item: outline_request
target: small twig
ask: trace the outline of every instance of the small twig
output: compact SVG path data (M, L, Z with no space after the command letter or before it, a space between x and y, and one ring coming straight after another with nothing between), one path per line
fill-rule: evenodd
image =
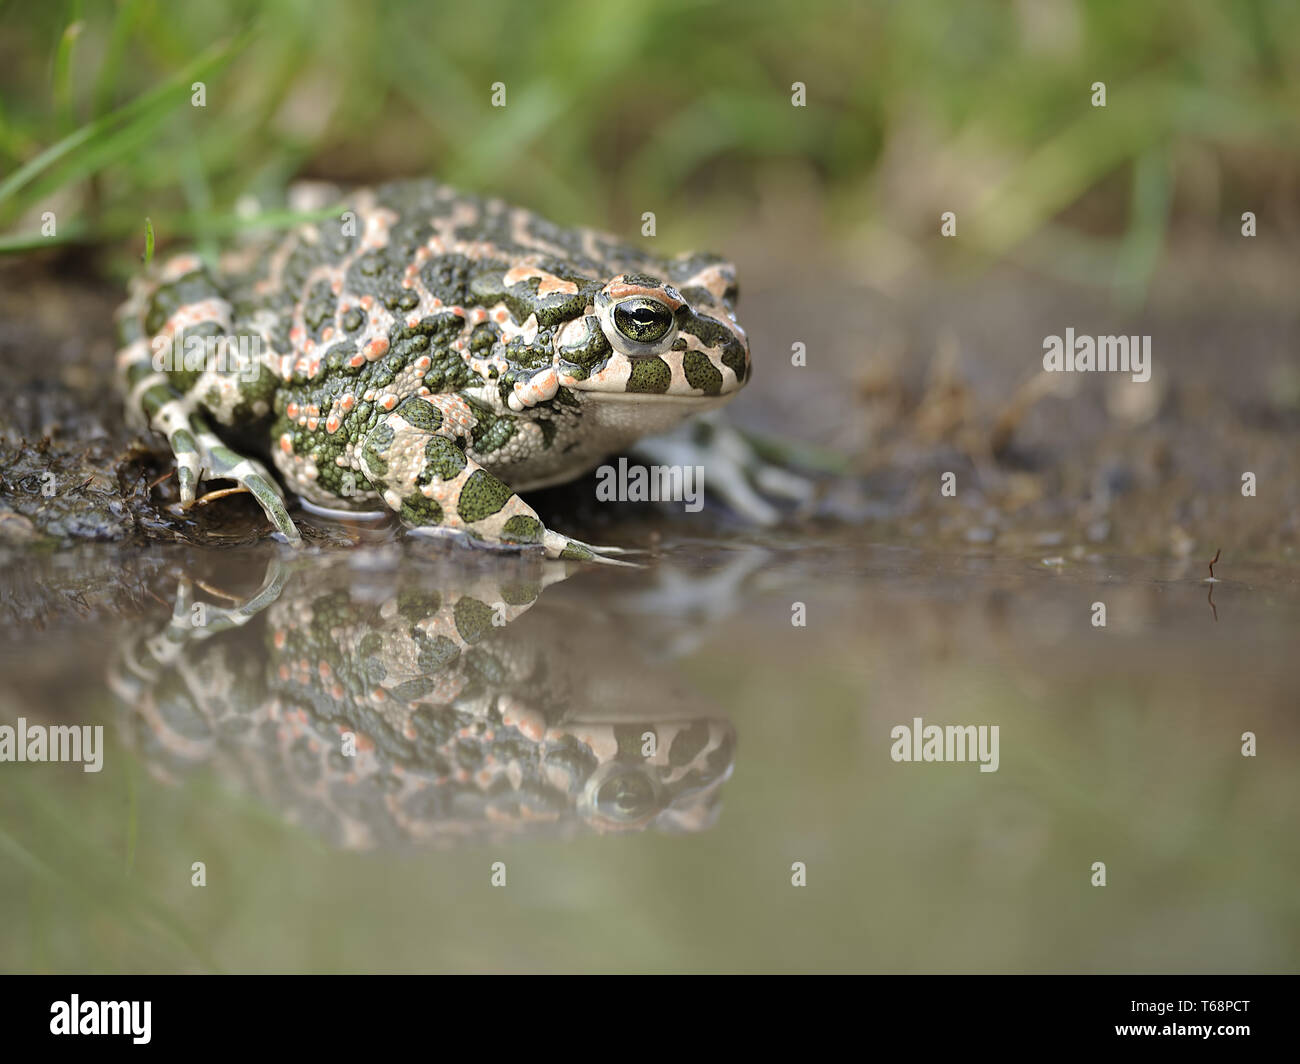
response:
M238 596L234 595L212 586L200 579L195 579L194 583L209 594L232 602L239 603L245 601Z
M169 478L174 474L174 470L170 470L147 485L147 491L150 491Z
M1216 554L1209 564L1209 569L1210 577L1214 579L1214 565L1219 559L1221 551L1221 548L1216 550Z
M229 488L220 489L207 493L196 500L196 505L203 505L211 501L225 497L233 494L250 493L248 489L242 486L237 486Z

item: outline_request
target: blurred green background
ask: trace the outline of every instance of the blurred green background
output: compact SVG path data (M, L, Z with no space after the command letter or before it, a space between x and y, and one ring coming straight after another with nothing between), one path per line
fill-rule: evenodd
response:
M828 237L907 251L937 236L940 211L967 212L961 253L978 261L1013 251L1088 280L1148 276L1168 226L1184 216L1236 231L1242 202L1296 234L1300 122L1300 6L1285 0L1123 2L969 0L961 3L727 3L687 0L637 6L586 0L528 4L499 0L454 4L287 0L272 3L140 0L54 3L21 0L0 4L0 227L9 251L41 246L40 212L56 210L60 241L109 242L113 273L125 272L143 245L146 214L163 241L190 233L204 241L225 225L241 195L272 197L293 177L311 176L357 182L424 173L533 207L565 223L594 224L634 236L643 210L659 211L660 236L724 236L752 222L765 198L807 200ZM1108 86L1105 113L1089 104L1094 81ZM206 108L190 104L194 81L206 82ZM807 107L790 105L794 82L807 85ZM506 107L490 104L495 82L506 86Z

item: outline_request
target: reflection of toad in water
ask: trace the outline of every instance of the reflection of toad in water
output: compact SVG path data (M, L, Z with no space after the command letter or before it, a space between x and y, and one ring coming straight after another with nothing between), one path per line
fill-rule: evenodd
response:
M510 583L473 571L442 579L356 573L341 563L284 566L273 560L261 590L238 608L205 605L204 625L195 627L190 580L182 580L171 622L158 633L134 637L116 657L111 682L127 713L125 732L156 775L170 782L205 763L248 787L292 820L346 847L443 843L462 838L639 830L698 831L715 819L719 787L733 769L734 733L730 723L692 707L699 698L675 689L668 671L637 667L634 643L620 642L601 618L579 609L542 605L522 624L515 624L559 574L537 568Z

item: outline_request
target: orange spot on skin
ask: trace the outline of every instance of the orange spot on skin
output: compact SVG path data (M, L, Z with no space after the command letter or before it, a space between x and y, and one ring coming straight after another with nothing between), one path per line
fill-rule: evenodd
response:
M280 442L280 447L283 453L288 454L293 454L293 444L291 436L287 433L281 435Z
M332 434L336 432L341 426L341 419L335 414L331 414L326 422L326 429L327 433Z
M369 310L373 305L374 301L372 296L367 295L362 297L359 302L364 309Z
M299 408L297 403L292 401L287 405L285 413L287 417L292 420L298 418Z
M373 360L380 358L389 350L389 341L385 338L377 338L370 341L366 346L364 351L368 359Z
M352 368L358 368L364 365L366 360L364 355L360 354L356 354L349 359L348 365Z
M340 408L345 412L351 411L351 410L355 404L355 397L350 393L343 397L340 403Z
M386 411L391 411L397 404L397 396L393 394L388 394L381 400L379 405Z

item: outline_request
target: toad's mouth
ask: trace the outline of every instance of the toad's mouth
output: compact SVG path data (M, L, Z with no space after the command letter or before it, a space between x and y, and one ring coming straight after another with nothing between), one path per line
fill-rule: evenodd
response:
M711 409L724 404L732 399L738 394L738 390L719 394L680 394L621 391L607 391L596 389L578 389L573 390L587 398L590 403L594 405L610 402L617 403L634 403L640 405L656 404L689 406L700 410Z

